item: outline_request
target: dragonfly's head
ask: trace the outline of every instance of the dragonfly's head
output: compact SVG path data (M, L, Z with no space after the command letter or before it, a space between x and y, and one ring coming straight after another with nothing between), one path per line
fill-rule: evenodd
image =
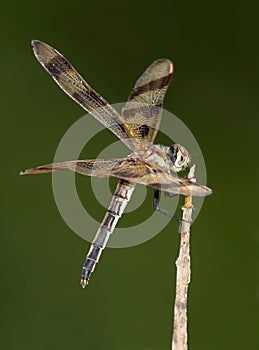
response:
M182 146L178 144L174 144L169 147L169 156L172 163L172 171L174 172L178 172L183 170L189 166L190 162L190 157L187 150Z

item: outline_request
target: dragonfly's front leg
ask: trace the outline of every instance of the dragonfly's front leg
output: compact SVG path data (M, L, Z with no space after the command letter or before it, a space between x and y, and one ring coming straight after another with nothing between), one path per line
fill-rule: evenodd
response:
M153 202L153 208L159 212L163 214L171 219L175 220L179 222L182 222L182 219L177 217L173 215L169 212L166 210L162 209L159 205L160 190L155 189L154 191Z

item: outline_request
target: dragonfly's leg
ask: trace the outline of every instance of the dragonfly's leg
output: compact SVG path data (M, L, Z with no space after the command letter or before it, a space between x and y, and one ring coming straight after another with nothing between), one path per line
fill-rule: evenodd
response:
M173 215L169 212L166 210L162 209L159 205L159 199L160 191L156 189L154 191L153 204L153 208L159 212L170 218L179 222L186 221L184 222L189 222L182 219Z
M166 210L162 209L159 205L159 201L160 191L156 189L154 190L153 203L153 208L159 212L170 218L179 222L182 222L182 219L177 217L173 215L169 212Z

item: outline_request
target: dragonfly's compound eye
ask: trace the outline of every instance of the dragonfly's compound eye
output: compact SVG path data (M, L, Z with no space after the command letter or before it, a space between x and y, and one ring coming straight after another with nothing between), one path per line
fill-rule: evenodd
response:
M173 170L177 172L182 170L189 166L190 161L190 158L188 154L188 152L183 146L176 144L172 144L174 145L170 146L170 157L173 164Z
M171 145L169 149L170 149L170 158L173 163L174 165L177 159L178 149L178 145L176 144L172 144L174 145Z

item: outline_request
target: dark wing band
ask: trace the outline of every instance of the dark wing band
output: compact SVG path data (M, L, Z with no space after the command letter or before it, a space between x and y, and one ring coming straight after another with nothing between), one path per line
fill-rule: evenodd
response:
M134 88L131 93L125 106L122 111L122 116L124 120L125 128L129 138L133 138L131 142L134 142L134 147L136 151L149 148L153 143L159 128L162 115L163 101L166 92L172 77L173 71L173 65L171 61L167 59L159 59L152 63L141 76L137 81Z
M92 114L95 118L111 131L124 142L126 146L133 150L134 150L131 140L129 140L123 124L123 121L119 113L103 98L95 91L86 82L66 59L66 58L53 48L47 44L33 39L32 44L34 53L37 59L54 80L68 96L69 96L88 112Z

